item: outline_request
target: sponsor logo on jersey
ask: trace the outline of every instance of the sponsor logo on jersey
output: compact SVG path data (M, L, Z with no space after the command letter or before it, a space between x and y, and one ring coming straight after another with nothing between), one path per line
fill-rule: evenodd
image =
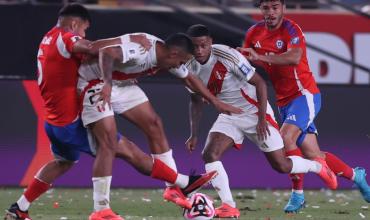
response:
M299 37L295 37L291 39L291 44L294 45L299 44L300 40L299 41Z
M278 49L282 49L284 45L284 42L281 40L277 40L276 42L276 46Z
M246 76L251 72L252 68L246 65L247 64L243 64L239 67L241 71L245 76Z
M287 120L294 121L298 121L296 119L296 115L291 115L287 117Z
M261 48L261 45L259 41L258 40L254 46L256 48Z
M130 49L129 52L131 55L135 54L136 53L135 49Z

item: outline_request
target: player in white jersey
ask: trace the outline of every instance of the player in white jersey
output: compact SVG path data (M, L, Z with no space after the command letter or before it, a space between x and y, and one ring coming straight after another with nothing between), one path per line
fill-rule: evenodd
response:
M192 49L192 41L184 34L176 34L169 37L165 42L149 34L143 34L151 41L152 47L147 51L140 45L129 41L129 35L125 35L111 39L113 45L100 50L99 57L99 62L92 60L82 64L79 70L80 77L78 87L82 94L83 109L81 114L83 123L91 129L100 145L116 146L116 126L114 118L114 113L118 114L132 122L140 128L148 138L150 150L154 159L153 169L151 174L153 178L163 179L173 175L172 183L178 184L165 189L164 198L189 209L191 205L184 195L194 191L203 185L216 175L214 171L201 176L191 177L180 175L174 175L167 169L163 169L162 162L177 172L176 165L164 131L160 117L155 112L144 92L131 80L142 75L154 74L160 70L170 70L170 72L183 79L186 84L199 92L222 112L227 113L239 113L240 109L224 104L211 94L198 79L190 75L183 64L191 57Z
M188 28L187 33L192 39L194 46L194 58L187 63L187 68L202 81L217 98L226 103L242 109L244 113L227 115L221 113L211 128L202 154L207 172L216 170L219 175L212 180L212 185L217 191L222 201L222 206L216 209L216 217L224 218L239 217L240 213L231 194L228 177L220 159L224 152L232 146L240 146L245 136L256 144L264 153L271 166L280 173L300 173L315 172L330 186L336 186L336 177L323 161L315 161L307 160L297 156L285 157L283 150L284 145L279 132L279 128L274 118L273 112L267 100L267 91L265 81L255 72L255 68L251 66L244 56L234 49L224 45L216 44L212 45L212 39L206 26L198 24ZM191 134L186 144L190 151L195 150L203 100L195 93L191 93L190 114Z

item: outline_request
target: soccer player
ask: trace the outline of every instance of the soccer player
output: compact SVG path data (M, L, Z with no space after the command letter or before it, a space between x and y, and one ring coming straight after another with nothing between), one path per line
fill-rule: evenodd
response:
M98 48L110 42L96 41L93 47L90 41L83 39L90 22L89 12L82 6L77 4L70 4L60 10L57 25L45 35L40 45L38 56L38 81L42 97L45 103L45 129L51 143L51 148L55 158L42 167L19 200L8 209L5 218L9 220L14 219L20 220L31 219L28 212L31 203L49 189L54 180L69 170L79 159L79 152L84 152L95 156L96 144L83 126L79 117L80 107L78 100L77 90L78 70L81 54L97 55ZM155 162L152 158L144 153L133 143L123 137L119 137L118 146L115 152L116 156L127 161L143 174L152 176L175 184L177 176L181 176L159 161ZM111 211L109 207L99 212L94 212L90 219L102 219L109 216L113 219L123 219ZM130 40L135 39L147 48L150 43L145 37L137 37L140 35L131 35ZM154 166L167 170L168 176L163 176L153 173ZM192 179L201 180L211 177L204 176L196 177ZM94 186L94 194L100 189ZM94 201L95 211L99 208Z
M243 114L233 115L220 114L210 130L207 139L202 155L207 173L216 169L219 175L211 181L222 201L221 207L216 208L216 217L224 218L239 217L240 213L231 194L228 177L221 161L222 154L233 145L239 148L245 136L256 144L265 155L271 166L280 173L288 173L315 172L322 178L330 188L336 188L336 177L323 160L316 159L316 161L306 160L301 157L293 156L286 157L283 151L283 141L280 135L278 126L274 119L274 114L267 100L267 91L265 82L255 71L243 55L236 50L227 46L218 44L212 44L212 39L206 26L198 24L188 28L187 33L191 38L195 47L194 58L187 65L190 71L203 82L212 93L219 99L243 110ZM202 107L202 100L197 93L191 94L190 113L191 135L186 143L189 150L195 150Z
M82 65L79 70L80 76L78 87L82 92L83 102L82 118L84 125L90 128L101 145L115 146L116 140L116 124L114 118L114 113L124 117L139 127L146 135L153 158L161 161L172 169L176 171L176 164L172 155L172 151L167 140L160 117L156 113L145 94L136 84L133 80L139 76L155 74L159 71L169 71L182 79L190 87L198 91L219 110L226 113L237 113L241 110L218 101L198 80L188 73L183 64L190 58L193 49L191 40L184 34L174 34L165 41L149 34L145 34L153 46L149 51L145 51L139 44L128 42L130 35L124 35L113 39L112 45L100 50L99 57L99 62L95 61L88 62ZM168 185L163 195L164 199L172 201L185 208L192 207L185 195L193 191L215 176L217 172L209 172L203 179L195 180L190 179L191 185L187 184L190 178L184 177L178 179L177 186ZM154 165L153 175L167 176L162 167Z
M317 130L314 123L314 119L317 115L321 107L321 95L307 61L305 39L301 29L295 22L284 17L285 5L283 0L259 0L260 8L264 20L253 26L247 31L243 48L238 49L243 53L245 53L248 59L262 66L269 75L276 93L277 104L281 118L283 123L280 132L283 138L286 154L290 155L304 156L308 158L314 158L319 157L325 159L330 168L338 175L352 181L357 185L365 200L370 203L370 188L367 183L365 169L357 167L353 169L333 154L328 152L321 152L317 140ZM296 212L303 207L305 202L303 190L303 174L290 175L293 187L290 199L284 210L287 212ZM296 147L300 145L300 149Z

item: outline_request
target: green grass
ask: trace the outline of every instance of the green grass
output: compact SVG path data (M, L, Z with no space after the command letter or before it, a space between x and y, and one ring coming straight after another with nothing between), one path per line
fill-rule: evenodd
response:
M340 220L370 219L370 215L369 204L362 200L361 196L358 191L351 190L347 191L307 191L305 193L308 206L299 213L293 215L283 213L282 209L288 199L289 191L279 190L234 190L233 193L237 201L238 207L241 211L241 215L240 219L257 220L281 220L285 219L292 220L305 220L318 219L323 220L327 219ZM124 216L126 220L159 220L182 219L182 210L171 203L163 202L162 195L163 190L143 189L114 189L111 193L111 205L114 210ZM49 191L39 199L35 201L30 210L31 216L34 220L86 220L91 211L92 205L92 193L91 189L65 189L57 188ZM4 210L21 195L23 189L15 188L0 188L0 209ZM213 190L203 190L202 192L207 194L215 198L216 207L219 203L216 194ZM55 202L59 203L59 207L54 207Z

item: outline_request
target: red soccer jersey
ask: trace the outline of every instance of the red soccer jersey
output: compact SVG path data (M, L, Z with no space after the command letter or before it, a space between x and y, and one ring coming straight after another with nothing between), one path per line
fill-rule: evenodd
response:
M278 106L284 106L291 102L295 98L301 95L304 90L308 91L313 94L320 93L312 73L309 68L306 53L306 48L305 39L301 29L294 21L287 19L283 19L283 23L279 29L270 32L266 27L264 21L260 22L253 26L247 31L243 47L248 48L253 48L257 53L262 55L273 54L280 54L285 52L290 48L301 48L303 52L301 59L298 65L276 65L263 62L263 67L267 73L268 73L274 87Z
M72 49L75 42L81 38L81 37L70 32L67 32L60 28L54 27L45 35L40 44L37 58L38 68L38 83L45 106L45 120L52 125L63 126L72 122L79 115L79 110L77 90L78 70L80 63L79 57L72 54Z

